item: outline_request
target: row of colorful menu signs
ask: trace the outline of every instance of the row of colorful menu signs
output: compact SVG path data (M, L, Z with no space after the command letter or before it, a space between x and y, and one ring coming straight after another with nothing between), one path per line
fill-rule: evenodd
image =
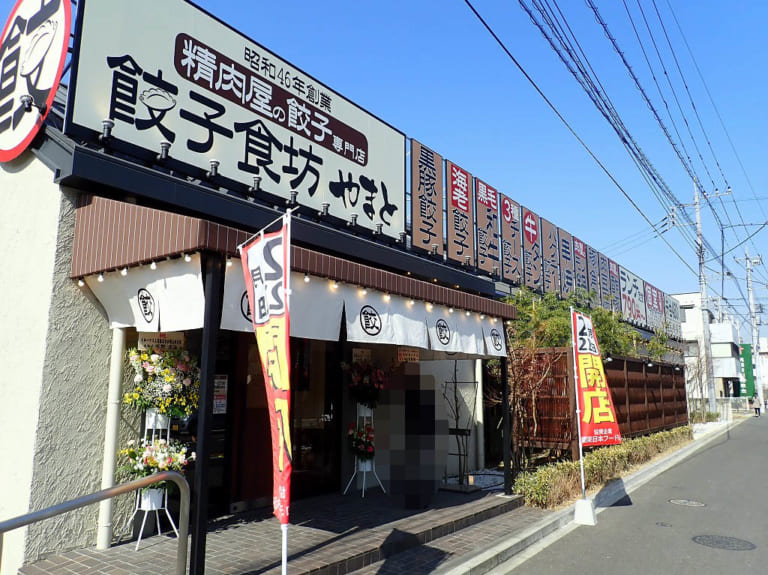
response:
M593 296L592 304L620 313L625 320L636 326L654 331L663 331L673 338L681 338L679 305L676 300L629 271L571 234L555 225L468 172L417 141L411 140L412 245L414 249L441 255L446 244L445 257L452 262L474 268L514 285L524 285L536 291L554 293L565 297L579 288L588 292ZM441 179L445 167L447 234L443 237L443 188Z
M185 0L136 0L132 2L82 2L80 9L64 132L83 140L97 140L141 156L172 163L175 168L272 203L276 197L397 240L406 230L406 136L255 42ZM508 283L565 296L579 288L592 292L595 304L619 312L629 322L648 329L667 329L671 336L679 335L679 309L675 301L577 238L415 140L411 140L411 246ZM146 14L152 14L152 26L146 26ZM103 26L107 22L120 22L120 26Z

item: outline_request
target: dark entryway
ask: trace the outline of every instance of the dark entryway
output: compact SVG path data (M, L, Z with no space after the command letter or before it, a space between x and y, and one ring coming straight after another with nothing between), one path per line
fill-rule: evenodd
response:
M291 432L293 456L291 495L292 499L332 492L339 489L340 471L339 411L341 398L338 347L338 343L299 339L291 339ZM238 375L232 387L232 446L231 499L233 511L272 505L272 461L269 414L262 369L255 337L251 333L238 335Z
M293 458L292 497L297 498L340 490L340 452L341 378L339 343L300 339L291 339L292 424Z

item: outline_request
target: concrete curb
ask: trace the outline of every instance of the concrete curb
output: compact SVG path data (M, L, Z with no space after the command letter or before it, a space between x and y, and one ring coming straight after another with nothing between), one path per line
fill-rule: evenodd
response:
M479 575L487 573L548 536L563 528L576 526L573 521L575 504L556 512L538 523L510 537L503 538L484 549L461 556L447 562L436 572L442 575ZM735 426L742 423L749 418L739 421L729 422L726 426L706 434L695 440L690 444L618 481L614 481L606 485L593 498L597 514L606 508L684 459L709 446Z

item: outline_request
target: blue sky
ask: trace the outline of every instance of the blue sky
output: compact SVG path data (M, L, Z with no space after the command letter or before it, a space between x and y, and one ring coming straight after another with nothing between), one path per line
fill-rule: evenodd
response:
M654 237L647 223L497 44L463 0L358 2L336 0L277 2L198 1L199 5L341 94L599 250L667 293L698 291L698 279L662 240ZM743 225L768 221L768 194L768 175L764 72L768 54L764 33L768 4L756 1L723 1L640 0L675 91L670 90L644 25L637 0L593 0L668 130L709 193L732 186L732 195L710 199L724 225L726 250L725 263L741 285L740 293L733 278L726 278L724 295L746 316L744 266L732 258L744 258L745 245L753 257L764 249L768 228L740 247L734 247L757 228ZM656 223L668 215L610 127L517 1L476 0L472 3L548 99L650 221ZM585 1L574 0L550 5L559 9L625 126L677 200L689 204L693 201L693 182ZM697 270L696 252L682 236L695 234L689 226L664 232L664 236L692 269ZM707 204L703 203L704 236L716 250L720 249L720 231ZM637 25L664 99L658 92L625 10L625 2ZM765 297L768 272L759 266L754 273L756 300ZM709 262L708 282L720 293L720 263ZM0 17L5 18L15 1L0 0ZM675 52L669 49L656 9Z

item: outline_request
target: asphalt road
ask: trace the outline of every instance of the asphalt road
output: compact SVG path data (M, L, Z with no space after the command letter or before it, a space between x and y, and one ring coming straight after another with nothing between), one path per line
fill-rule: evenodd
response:
M542 575L567 573L597 575L670 574L723 575L768 574L768 416L763 415L730 428L720 439L650 481L610 507L598 512L596 526L581 526L571 530L522 563L522 557L510 562L508 570L496 568L493 573L530 574Z

